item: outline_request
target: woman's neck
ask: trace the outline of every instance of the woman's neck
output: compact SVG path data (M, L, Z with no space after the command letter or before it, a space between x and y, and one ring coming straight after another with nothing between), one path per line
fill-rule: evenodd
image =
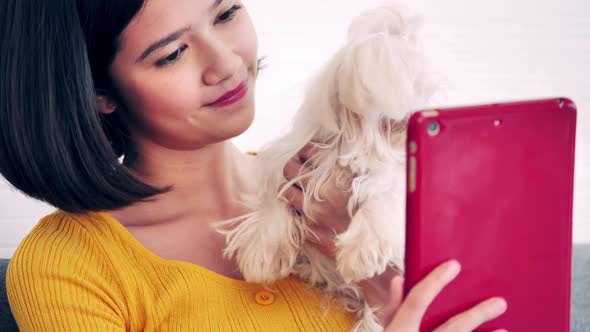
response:
M238 200L241 193L252 189L252 184L248 182L252 175L251 157L242 153L230 140L207 146L197 150L189 151L176 151L149 144L141 144L142 148L132 168L132 172L140 179L148 184L160 187L172 185L172 191L157 196L151 201L137 203L127 208L126 211L133 211L133 219L126 213L126 220L121 222L134 226L149 225L171 221L192 220L196 217L204 222L226 219L237 216L246 212Z

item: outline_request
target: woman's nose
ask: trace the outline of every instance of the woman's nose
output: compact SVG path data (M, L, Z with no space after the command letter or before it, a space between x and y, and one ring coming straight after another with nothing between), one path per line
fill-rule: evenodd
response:
M218 40L216 41L210 41L205 49L201 51L206 60L202 79L204 84L209 86L216 85L231 78L238 73L242 65L242 61L241 57L233 52L232 48L223 41Z

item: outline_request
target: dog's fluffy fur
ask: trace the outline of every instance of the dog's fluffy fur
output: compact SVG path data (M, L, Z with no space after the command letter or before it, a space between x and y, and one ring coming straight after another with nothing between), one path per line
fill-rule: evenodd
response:
M217 224L218 229L227 236L226 256L235 257L246 280L259 283L268 284L294 273L312 285L323 288L329 296L337 299L348 309L357 313L359 318L355 331L377 331L382 330L372 308L368 306L355 282L380 274L390 265L403 270L405 190L405 147L406 123L411 111L424 106L433 91L425 59L416 40L418 19L404 16L396 6L387 5L366 12L355 19L350 26L347 42L312 80L289 133L263 148L257 155L259 192L243 199L253 213ZM353 219L347 230L336 237L336 263L305 242L312 232L282 198L278 188L287 188L301 180L301 176L290 181L285 180L283 170L286 164L302 147L311 142L320 150L306 163L313 170L306 174L308 183L304 191L304 214L309 215L309 203L311 199L322 200L319 194L321 186L331 179L337 166L348 168L353 178L337 179L338 183L350 183L351 196L347 207Z

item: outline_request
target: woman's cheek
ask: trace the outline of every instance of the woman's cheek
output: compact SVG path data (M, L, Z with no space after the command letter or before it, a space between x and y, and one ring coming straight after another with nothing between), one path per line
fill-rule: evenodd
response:
M253 64L257 64L258 58L258 42L256 30L247 11L244 9L243 15L238 22L239 27L235 29L238 33L233 33L231 42L234 46L234 48L239 54L249 65Z
M138 93L140 112L167 114L170 117L178 116L182 117L189 111L197 110L200 106L201 93L197 75L192 75L187 71L177 71L176 74L171 74L166 79L159 81L152 80L149 85L145 81Z
M148 133L150 138L155 140L163 145L176 148L188 148L193 146L200 138L195 130L195 125L192 119L201 110L199 87L192 78L182 77L177 77L173 80L168 80L155 85L153 81L148 87L144 84L137 95L138 101L135 111L138 112L143 124L141 131Z

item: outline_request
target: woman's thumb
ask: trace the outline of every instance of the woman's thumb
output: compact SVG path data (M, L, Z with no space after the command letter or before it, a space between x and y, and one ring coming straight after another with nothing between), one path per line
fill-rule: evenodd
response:
M404 278L398 275L393 278L390 283L390 300L380 311L379 315L383 326L387 326L392 320L396 312L400 306L402 302L403 294L403 288Z

